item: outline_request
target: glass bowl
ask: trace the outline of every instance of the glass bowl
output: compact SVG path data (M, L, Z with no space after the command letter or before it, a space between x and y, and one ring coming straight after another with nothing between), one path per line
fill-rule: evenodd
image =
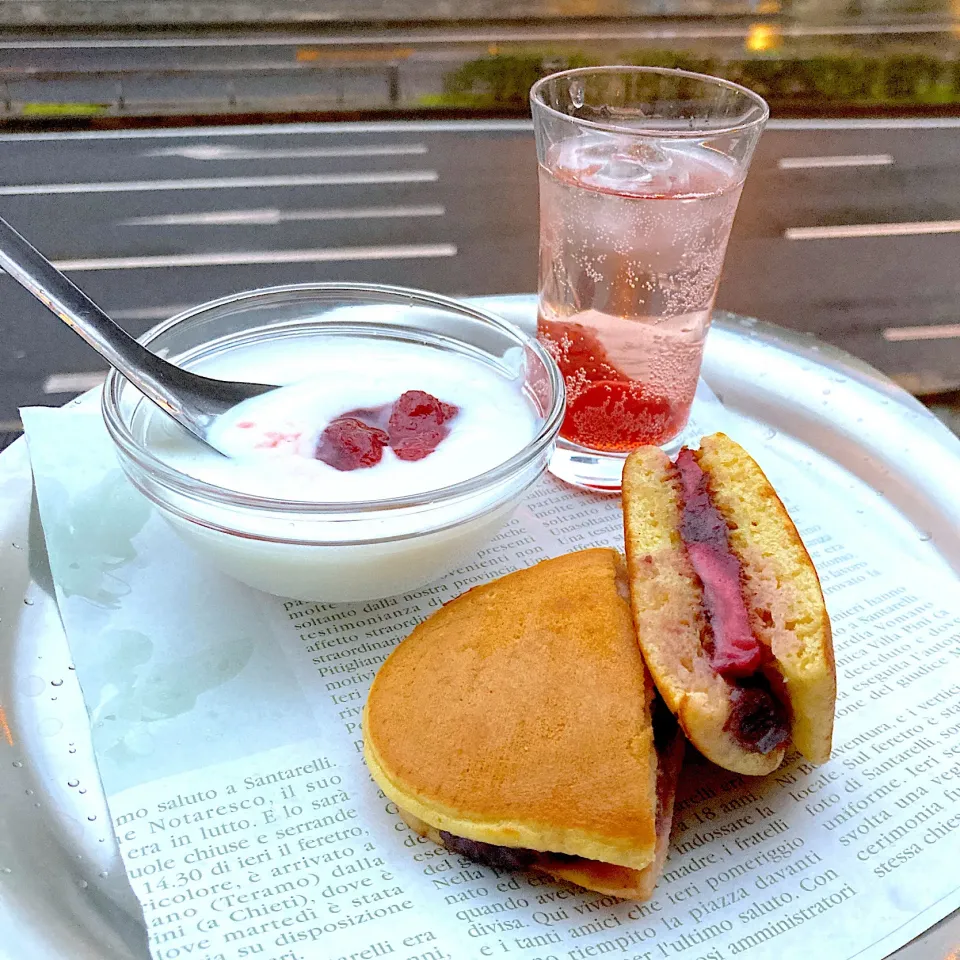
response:
M541 476L553 452L564 409L564 382L556 365L534 338L494 315L450 299L419 291L377 285L320 283L254 290L197 306L162 323L140 339L147 347L189 369L232 350L285 340L294 351L298 340L335 337L386 338L462 354L485 363L524 392L535 412L536 426L532 440L502 463L466 480L416 495L350 502L319 502L268 498L228 489L182 472L158 455L158 435L179 432L179 443L200 444L147 401L123 376L112 370L105 384L102 406L105 422L127 477L158 509L180 537L222 571L255 588L283 597L328 602L368 600L409 592L446 574L496 533L528 489Z

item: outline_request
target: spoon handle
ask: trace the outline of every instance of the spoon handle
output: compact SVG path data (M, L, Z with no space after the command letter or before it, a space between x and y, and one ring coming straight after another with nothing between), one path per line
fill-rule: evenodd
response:
M7 273L66 324L152 400L175 415L181 404L168 390L171 365L142 346L113 321L90 299L10 225L0 217L0 264Z

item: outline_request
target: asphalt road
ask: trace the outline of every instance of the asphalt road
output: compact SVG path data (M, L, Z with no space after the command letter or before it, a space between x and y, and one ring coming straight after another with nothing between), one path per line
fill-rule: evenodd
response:
M536 284L537 226L536 172L531 131L523 122L345 124L0 136L0 214L14 224L133 334L184 307L241 289L291 282L346 280L397 283L458 295L532 291ZM918 392L960 388L960 121L790 122L775 123L763 137L741 204L717 305L816 334L862 357ZM6 277L0 277L0 432L15 428L19 405L62 403L105 367L99 357Z

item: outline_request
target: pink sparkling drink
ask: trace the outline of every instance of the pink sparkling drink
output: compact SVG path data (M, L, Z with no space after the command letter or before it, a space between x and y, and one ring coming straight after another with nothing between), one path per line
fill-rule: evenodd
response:
M686 423L696 388L702 354L727 243L742 186L730 162L696 146L661 149L653 167L648 147L636 161L628 144L618 151L616 143L578 138L559 144L551 168L539 168L542 219L539 335L566 376L568 407L561 435L579 445L605 451L629 451L643 444L662 444L674 438Z
M565 374L567 410L552 470L564 479L585 486L618 489L623 456L642 444L677 445L691 411L727 244L750 159L767 114L764 101L740 87L691 73L643 68L590 68L553 75L534 86L531 95L537 138L540 190L540 266L538 335Z

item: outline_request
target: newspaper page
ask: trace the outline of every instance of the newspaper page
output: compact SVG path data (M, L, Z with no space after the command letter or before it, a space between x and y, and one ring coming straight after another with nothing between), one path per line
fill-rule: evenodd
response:
M734 957L880 959L960 905L960 612L956 592L937 591L924 566L886 550L826 488L808 479L753 426L716 409L700 424L704 432L721 426L751 450L786 499L820 573L834 627L839 686L833 759L816 768L794 753L768 778L748 778L715 769L690 751L681 780L669 860L651 901L624 902L531 874L500 872L459 857L413 834L372 781L363 763L360 718L367 689L380 663L417 623L464 589L551 556L594 545L622 545L619 499L575 491L546 476L492 541L442 580L401 596L355 604L310 603L261 595L211 570L190 552L123 477L97 412L70 409L24 411L40 509L61 611L90 718L95 751L124 864L141 903L155 960L313 959L508 960L727 960Z

